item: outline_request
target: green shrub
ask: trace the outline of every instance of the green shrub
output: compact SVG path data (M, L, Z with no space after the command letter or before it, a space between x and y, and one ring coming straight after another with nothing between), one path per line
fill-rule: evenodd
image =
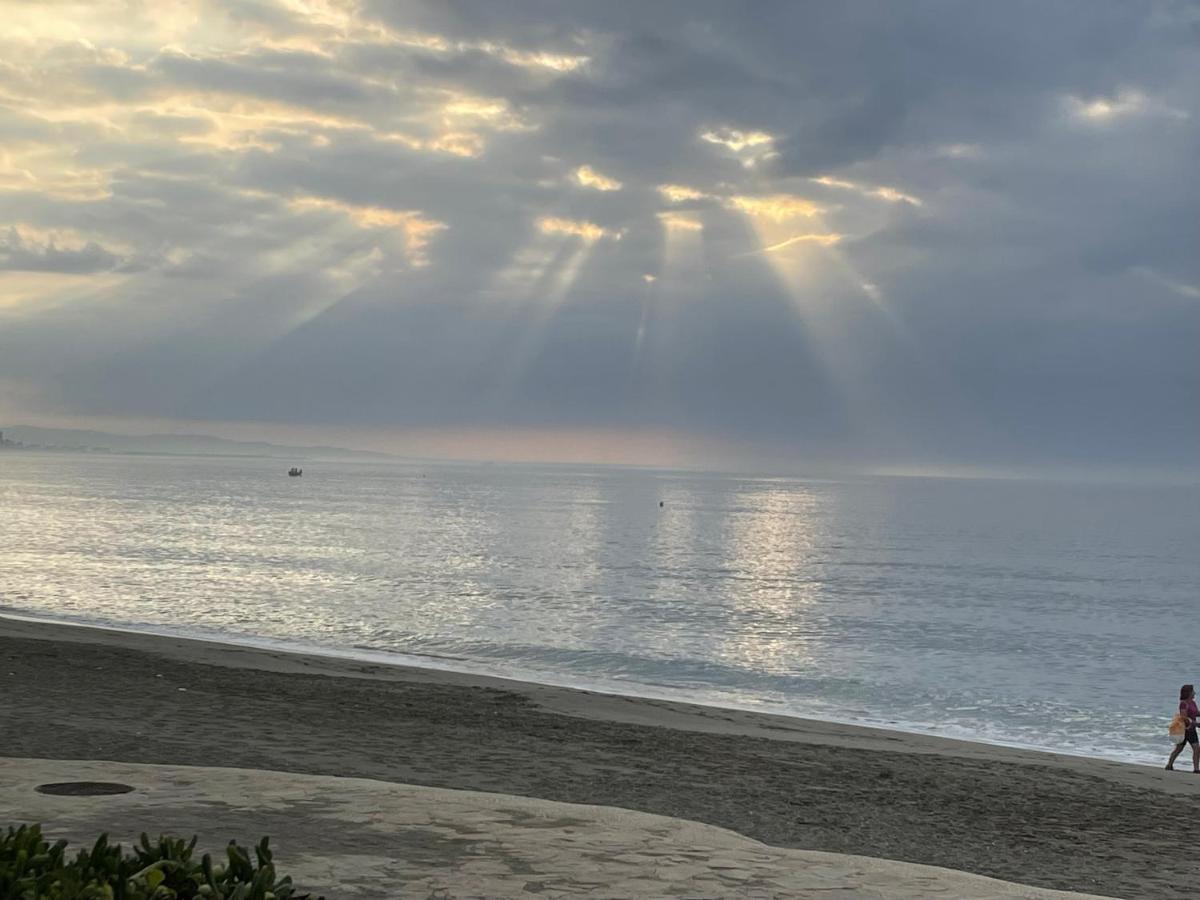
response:
M209 854L194 860L195 836L190 842L164 835L152 843L144 832L138 844L126 852L118 845L110 845L102 834L90 850L81 850L74 859L67 859L66 840L51 844L43 838L39 825L23 825L0 836L0 897L4 900L193 900L305 900L312 895L295 893L290 877L277 879L266 837L255 847L255 859L233 841L227 848L227 862L215 866Z

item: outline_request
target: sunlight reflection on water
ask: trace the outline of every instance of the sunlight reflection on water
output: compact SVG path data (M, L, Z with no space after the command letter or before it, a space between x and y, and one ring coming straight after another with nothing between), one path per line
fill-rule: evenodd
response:
M1196 490L894 479L827 482L612 469L312 463L298 480L274 460L7 454L0 456L0 606L14 611L95 622L459 659L477 670L738 705L1145 761L1158 761L1178 682L1193 681L1190 618L1200 581L1200 507Z

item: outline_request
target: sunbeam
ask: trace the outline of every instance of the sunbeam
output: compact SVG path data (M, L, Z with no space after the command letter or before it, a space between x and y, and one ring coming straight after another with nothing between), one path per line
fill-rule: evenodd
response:
M519 386L543 347L550 323L570 293L599 243L620 239L620 234L585 221L543 216L537 223L537 231L528 246L516 253L512 264L502 271L494 282L509 321L503 348L488 390L490 400L496 409L503 410L509 407Z
M644 406L652 407L664 400L671 374L677 368L678 350L674 343L680 320L690 295L694 294L705 277L702 252L704 224L698 213L658 212L657 219L662 233L661 244L662 250L658 274L646 281L641 316L635 336L630 365L630 380L643 388L637 400Z
M826 223L824 210L804 198L773 198L769 204L754 198L744 203L726 205L737 211L754 243L749 249L730 255L730 265L753 266L756 260L766 264L791 311L811 353L838 394L845 419L856 429L864 431L879 427L886 409L870 365L880 339L876 322L885 318L874 301L868 301L861 285L865 279L856 276L837 249L843 237ZM893 330L889 320L886 330L889 335ZM746 278L753 277L752 270L747 270Z

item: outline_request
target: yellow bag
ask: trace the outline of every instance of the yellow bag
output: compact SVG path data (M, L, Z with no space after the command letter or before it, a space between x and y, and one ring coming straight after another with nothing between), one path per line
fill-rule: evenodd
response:
M1171 722L1168 729L1170 737L1177 742L1183 742L1186 730L1186 719L1182 712L1176 714L1174 718Z

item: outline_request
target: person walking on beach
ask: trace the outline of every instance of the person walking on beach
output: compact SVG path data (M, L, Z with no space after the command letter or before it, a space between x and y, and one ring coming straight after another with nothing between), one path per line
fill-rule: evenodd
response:
M1171 754L1166 766L1166 770L1173 770L1175 761L1184 748L1185 744L1192 744L1193 768L1194 773L1200 773L1200 738L1197 733L1197 720L1200 716L1200 709L1197 705L1194 686L1190 684L1184 684L1180 690L1180 699L1177 720L1182 720L1185 729L1182 737L1178 742Z

